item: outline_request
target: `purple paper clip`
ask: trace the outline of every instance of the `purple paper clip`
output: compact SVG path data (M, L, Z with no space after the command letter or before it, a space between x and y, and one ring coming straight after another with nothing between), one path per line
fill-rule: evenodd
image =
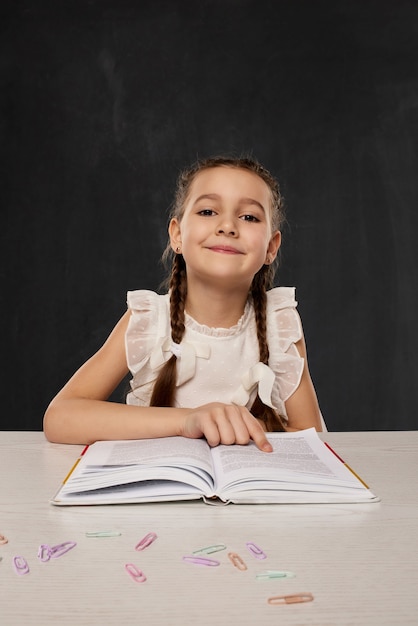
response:
M135 582L141 583L146 581L147 580L145 574L140 570L133 564L129 563L125 565L125 569L127 572Z
M41 544L38 549L38 559L42 562L46 562L50 560L51 556L51 550L50 546L45 544Z
M76 542L68 541L61 544L55 545L57 546L50 547L50 557L53 558L58 558L62 556L72 549L77 545Z
M183 556L183 561L199 565L207 566L211 567L220 565L220 561L208 558L195 556Z
M27 561L21 556L16 556L13 558L13 562L15 570L18 575L24 575L29 573L29 567Z
M148 547L149 546L155 541L157 537L156 533L152 532L150 532L142 538L135 547L136 552L137 551L141 551Z
M257 545L252 542L247 542L246 544L247 548L252 555L256 558L261 560L266 558L266 554Z

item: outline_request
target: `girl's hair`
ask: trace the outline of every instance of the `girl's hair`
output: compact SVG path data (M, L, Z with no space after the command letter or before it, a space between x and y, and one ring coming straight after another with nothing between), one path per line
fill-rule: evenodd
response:
M271 197L270 210L272 231L280 230L284 220L283 198L280 193L278 182L264 167L251 157L236 157L220 156L198 161L188 169L184 170L179 176L170 219L174 217L181 221L192 183L200 172L212 168L223 167L247 170L256 174L269 186ZM187 293L187 276L186 267L182 254L174 254L169 241L162 257L166 265L171 264L171 270L166 284L170 293L170 311L172 342L180 344L185 331L185 305ZM264 265L253 278L249 294L253 301L259 347L259 360L268 365L269 353L267 338L266 310L267 296L266 291L273 286L275 269L273 265ZM172 355L161 369L154 386L150 406L174 406L176 386L176 356ZM263 404L258 395L251 408L251 413L265 422L267 431L284 431L285 422L282 417L269 407Z

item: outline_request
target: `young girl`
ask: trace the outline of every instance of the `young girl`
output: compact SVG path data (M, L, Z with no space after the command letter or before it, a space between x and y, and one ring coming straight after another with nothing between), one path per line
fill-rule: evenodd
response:
M44 416L44 433L51 442L86 444L105 439L139 439L179 435L192 438L205 437L209 444L246 444L252 439L261 450L268 452L272 449L265 436L266 431L291 431L312 427L322 431L323 423L308 368L304 338L293 289L285 287L272 288L274 263L280 246L283 208L278 184L269 172L253 159L217 157L199 162L179 177L174 206L168 230L169 242L163 258L172 260L168 294L162 295L145 290L128 292L128 309L100 350L81 367L51 402ZM126 405L109 402L108 398L129 371L133 375Z

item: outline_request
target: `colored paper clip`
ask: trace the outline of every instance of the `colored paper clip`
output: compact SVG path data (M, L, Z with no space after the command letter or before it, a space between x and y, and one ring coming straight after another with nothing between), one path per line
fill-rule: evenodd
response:
M245 563L239 555L234 552L230 552L229 554L228 552L228 557L233 565L238 569L242 571L248 570L247 569L247 567Z
M50 548L50 557L53 558L58 558L62 556L72 549L77 545L76 542L68 541L61 544L59 544Z
M155 541L157 537L156 533L152 532L150 532L141 539L135 547L135 550L139 551L143 550L149 546Z
M4 535L0 534L0 545L4 545L8 543L8 539Z
M103 538L121 536L121 532L115 531L98 531L94 532L86 532L85 536L89 538Z
M183 556L183 561L194 564L212 567L221 565L220 564L220 562L216 560L203 557L193 556Z
M292 572L288 571L268 570L268 571L257 574L256 577L257 580L268 580L282 578L292 578L296 575Z
M248 542L247 541L246 546L250 553L256 558L261 560L266 558L266 554L257 545L252 542Z
M280 605L296 603L301 603L313 601L314 597L311 593L300 593L298 594L279 596L272 597L268 599L268 603L274 605Z
M226 545L222 544L214 544L216 545L209 546L193 551L193 554L211 554L216 552L221 551L226 549Z
M41 544L38 549L38 559L42 562L46 562L50 560L51 556L51 550L50 546L45 544Z
M15 556L13 559L14 568L17 574L20 575L24 575L29 573L29 567L27 561L21 556Z
M133 564L129 563L125 565L125 568L127 572L135 582L142 583L146 581L147 580L145 574L140 570Z

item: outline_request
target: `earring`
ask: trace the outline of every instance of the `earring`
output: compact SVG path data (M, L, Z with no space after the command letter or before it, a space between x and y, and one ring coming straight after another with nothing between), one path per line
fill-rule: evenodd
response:
M175 252L178 254L182 253L181 252L181 247L179 246L177 246Z

